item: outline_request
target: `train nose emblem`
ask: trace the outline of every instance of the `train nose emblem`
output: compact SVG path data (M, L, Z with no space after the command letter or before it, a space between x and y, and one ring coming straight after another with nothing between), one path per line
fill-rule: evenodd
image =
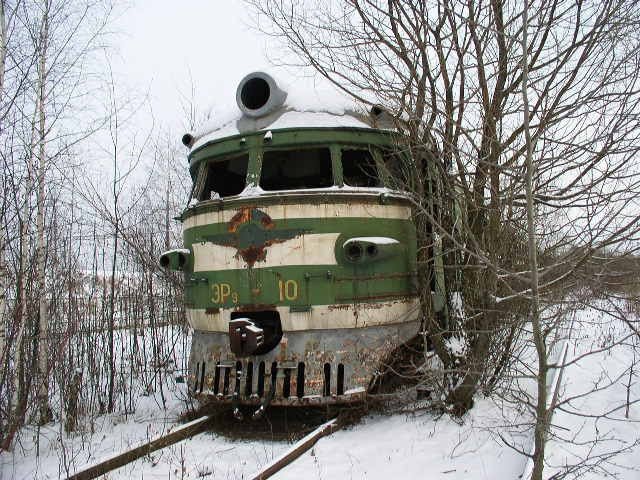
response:
M265 213L255 208L244 207L232 218L227 227L228 233L204 236L203 240L219 245L230 246L237 249L237 257L241 257L250 267L257 262L264 261L266 257L268 247L276 243L282 243L308 232L303 229L288 229L276 228L275 222Z
M244 357L252 355L264 342L264 331L248 318L240 318L229 321L229 331L230 347L233 353L238 357Z

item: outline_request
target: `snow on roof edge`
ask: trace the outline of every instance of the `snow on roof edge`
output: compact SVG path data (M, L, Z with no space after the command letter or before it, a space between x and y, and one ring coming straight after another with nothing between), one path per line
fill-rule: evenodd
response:
M267 114L256 118L251 118L243 114L237 104L231 102L212 119L207 121L192 133L194 140L190 147L190 154L211 142L244 134L251 134L262 131L295 128L354 128L388 130L394 130L394 127L378 125L380 120L370 114L368 105L359 102L332 84L307 77L286 80L277 73L263 71L273 78L279 88L287 94L282 106Z
M309 111L304 112L288 109L282 109L271 114L256 119L252 119L243 116L225 123L221 127L207 133L199 132L194 135L195 140L191 147L190 153L212 142L244 134L248 135L263 131L291 129L296 128L344 128L377 129L354 114L348 113L337 115L329 112Z

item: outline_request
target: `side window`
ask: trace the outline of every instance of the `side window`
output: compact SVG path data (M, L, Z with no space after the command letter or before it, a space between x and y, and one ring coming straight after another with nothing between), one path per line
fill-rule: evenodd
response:
M330 150L326 148L317 148L315 149L271 151L263 152L260 187L265 190L279 190L300 189L329 187L333 185Z
M248 154L221 160L217 160L209 161L204 171L206 175L203 186L198 197L199 200L208 200L217 196L224 197L236 195L242 192L245 186L249 158Z
M381 182L377 170L375 161L370 151L362 149L343 149L341 155L342 159L343 179L345 184L354 187L381 187Z
M409 183L412 179L412 176L407 173L407 166L402 156L392 149L386 149L382 151L382 156L384 167L389 178L389 187L396 190L404 190L411 189Z

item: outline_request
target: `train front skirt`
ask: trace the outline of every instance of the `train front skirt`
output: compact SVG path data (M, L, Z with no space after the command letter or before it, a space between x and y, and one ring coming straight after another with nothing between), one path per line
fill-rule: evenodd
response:
M268 399L268 404L284 406L300 406L355 403L363 400L369 386L394 350L415 335L418 329L417 320L398 324L355 328L285 332L276 348L265 354L238 358L231 351L229 333L194 331L190 363L189 389L202 402L235 403L241 405L258 405Z

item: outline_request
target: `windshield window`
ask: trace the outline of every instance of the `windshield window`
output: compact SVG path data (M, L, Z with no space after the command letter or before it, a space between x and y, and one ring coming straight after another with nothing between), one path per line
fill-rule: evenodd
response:
M382 157L385 169L388 176L389 187L396 190L412 190L411 184L414 176L409 173L409 166L402 156L392 149L387 149L382 151Z
M230 158L223 160L210 161L207 166L205 172L206 176L203 187L198 198L200 200L209 200L217 196L222 197L237 195L242 192L245 186L246 177L249 158L248 153L240 156Z
M342 151L342 159L343 179L345 184L354 187L380 187L381 183L378 174L375 161L370 151L361 149L346 149Z
M279 190L300 189L329 187L333 185L330 150L326 148L318 148L314 149L271 151L265 151L263 155L260 187L265 190Z

